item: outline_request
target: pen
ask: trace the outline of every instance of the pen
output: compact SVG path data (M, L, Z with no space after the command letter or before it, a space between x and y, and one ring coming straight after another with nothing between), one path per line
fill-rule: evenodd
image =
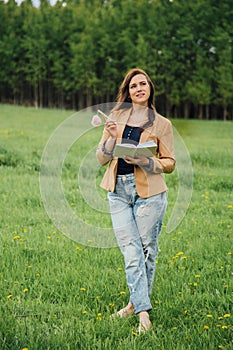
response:
M105 113L98 109L97 112L98 113L103 117L105 122L109 121L112 119L105 114Z

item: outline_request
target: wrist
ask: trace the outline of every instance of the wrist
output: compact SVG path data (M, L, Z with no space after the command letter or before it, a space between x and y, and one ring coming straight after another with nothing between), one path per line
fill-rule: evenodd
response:
M108 143L107 147L106 149L106 144L107 142L105 141L102 146L102 150L105 155L109 155L109 156L113 157L113 151L115 147L116 140L114 141L113 139L114 143L110 145L109 145L109 142ZM110 144L111 142L110 139L107 140L110 141ZM112 146L110 147L108 146Z
M148 158L148 165L144 165L143 168L148 172L153 172L154 166L154 162L152 158Z

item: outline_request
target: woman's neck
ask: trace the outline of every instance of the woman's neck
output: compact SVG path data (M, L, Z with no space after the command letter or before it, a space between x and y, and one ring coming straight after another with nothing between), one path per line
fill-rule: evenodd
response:
M149 107L136 104L133 104L133 106L131 114L128 120L128 124L132 126L141 126L145 124L148 120L148 108Z
M147 113L148 107L143 105L137 104L133 104L132 114L136 115L141 116Z

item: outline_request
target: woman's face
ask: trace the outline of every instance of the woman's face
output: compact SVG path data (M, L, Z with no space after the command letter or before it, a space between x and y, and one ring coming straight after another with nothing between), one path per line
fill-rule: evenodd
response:
M148 101L150 94L150 86L146 78L143 74L136 74L131 80L129 84L129 97L131 98L132 102L133 103L138 104L144 106L148 106Z

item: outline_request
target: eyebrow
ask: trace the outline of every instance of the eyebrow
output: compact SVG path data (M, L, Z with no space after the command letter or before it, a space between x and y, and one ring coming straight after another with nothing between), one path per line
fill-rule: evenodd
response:
M141 83L147 82L147 80L141 80L143 81L139 81L139 85ZM132 86L136 84L137 83L132 83L128 86Z

